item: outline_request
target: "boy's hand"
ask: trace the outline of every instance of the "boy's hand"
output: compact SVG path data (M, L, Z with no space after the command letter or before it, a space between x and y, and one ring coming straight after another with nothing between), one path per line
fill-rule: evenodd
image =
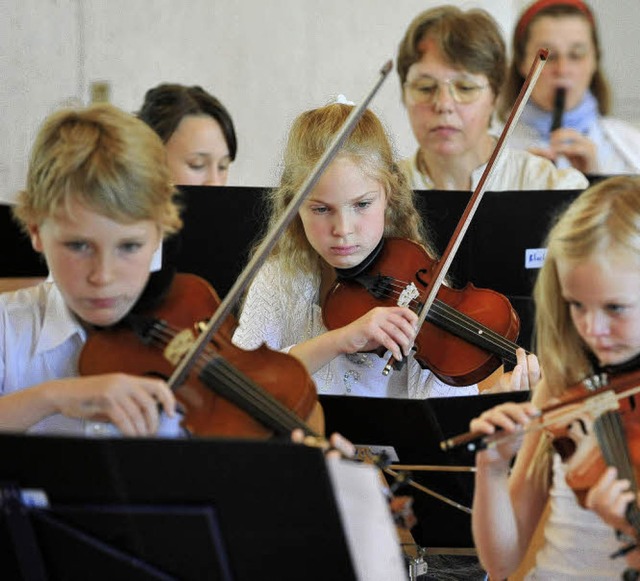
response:
M156 434L159 426L159 406L170 416L174 416L176 404L174 395L165 382L154 378L133 376L120 373L113 373L60 380L58 389L54 395L59 412L70 417L111 422L126 436L144 436Z

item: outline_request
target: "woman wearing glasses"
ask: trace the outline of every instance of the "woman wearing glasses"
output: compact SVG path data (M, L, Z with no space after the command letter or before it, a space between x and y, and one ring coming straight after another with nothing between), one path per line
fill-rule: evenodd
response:
M416 154L400 163L415 189L470 190L475 188L497 142L497 136L491 129L496 103L506 75L506 58L505 43L494 19L484 10L476 9L463 11L453 6L441 6L421 13L411 22L399 47L397 63L403 98L412 128L419 145ZM493 182L488 185L491 190L552 189L584 189L588 184L587 178L571 167L560 171L548 160L523 151L506 149L495 169Z

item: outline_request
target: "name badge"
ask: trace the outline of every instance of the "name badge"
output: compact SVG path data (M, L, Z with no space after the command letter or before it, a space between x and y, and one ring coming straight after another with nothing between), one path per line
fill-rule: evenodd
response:
M535 248L531 249L525 249L525 258L524 265L526 269L540 269L544 262L547 250L546 248Z

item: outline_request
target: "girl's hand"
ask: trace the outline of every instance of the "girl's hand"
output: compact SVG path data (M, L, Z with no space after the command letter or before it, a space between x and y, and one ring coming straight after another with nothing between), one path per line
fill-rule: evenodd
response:
M501 430L506 434L516 434L523 431L533 417L537 416L539 412L537 408L529 402L517 404L509 402L499 405L484 412L470 422L470 431L491 435ZM518 438L511 437L502 442L478 452L476 459L485 463L492 464L502 469L508 466L522 444L522 433Z
M607 524L633 538L638 536L633 527L625 517L628 505L632 502L637 502L637 495L629 489L631 485L628 479L617 479L617 469L609 466L598 481L588 492L585 502L586 506L600 516ZM625 554L628 566L634 569L640 569L640 550L637 548Z
M597 173L598 169L597 156L597 148L595 143L581 133L573 129L565 128L561 128L552 132L549 147L547 148L529 148L530 152L549 159L555 163L559 157L564 155L573 167L586 174L592 174Z
M516 349L517 364L512 371L504 373L489 391L493 393L496 392L511 391L530 390L540 381L542 374L538 359L535 354L531 353L527 354L523 348Z
M636 499L636 494L630 489L631 485L628 479L618 479L616 467L608 467L597 482L587 493L585 505L599 515L609 525L628 534L633 534L633 529L625 517L627 506Z
M165 382L154 378L133 376L120 373L115 373L59 380L56 391L52 394L59 412L69 417L99 421L110 421L126 436L144 436L156 434L159 426L159 406L170 416L174 416L176 403L174 395Z
M353 353L374 350L381 346L390 351L395 359L399 361L409 354L415 338L416 333L415 326L419 317L412 311L405 307L375 307L364 315L340 330L339 348L342 353Z
M598 169L597 158L597 149L596 144L583 134L573 129L565 128L560 128L551 133L550 147L556 157L563 156L567 158L573 167L586 174L591 174L596 173Z

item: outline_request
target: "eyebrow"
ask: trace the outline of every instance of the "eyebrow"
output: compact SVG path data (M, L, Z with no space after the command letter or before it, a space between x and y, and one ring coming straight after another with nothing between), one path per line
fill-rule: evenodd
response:
M588 41L577 41L573 43L567 48L571 49L576 48L589 48L591 43ZM544 41L537 43L540 48L549 48L550 50L554 50L554 47L557 48L552 41Z
M366 192L348 200L349 203L357 202L370 195L375 194L379 194L381 190L370 190ZM305 201L308 203L317 203L325 205L333 205L329 203L316 198L310 197Z
M464 80L479 81L478 77L483 74L481 73L474 74L467 71L461 71L449 79L443 79L448 81L455 80ZM437 81L442 80L429 73L418 73L416 77L412 81L427 78Z

